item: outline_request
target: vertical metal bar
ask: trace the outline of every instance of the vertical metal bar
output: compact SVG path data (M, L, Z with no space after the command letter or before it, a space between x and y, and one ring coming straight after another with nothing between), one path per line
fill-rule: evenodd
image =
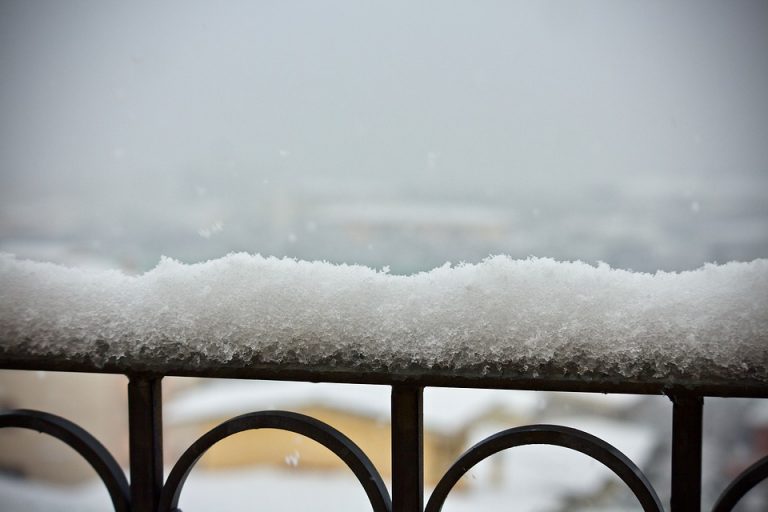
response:
M691 394L670 394L673 405L672 473L671 492L671 512L700 512L701 508L702 448L702 431L703 397Z
M131 503L133 512L155 512L163 482L162 437L162 418L161 377L130 376L128 387L129 409L129 439Z
M423 386L393 385L392 390L391 411L392 433L392 512L423 512Z

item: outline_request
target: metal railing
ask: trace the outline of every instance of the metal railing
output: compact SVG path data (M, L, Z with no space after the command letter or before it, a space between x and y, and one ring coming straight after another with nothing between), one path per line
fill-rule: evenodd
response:
M454 485L474 465L500 451L522 445L543 444L563 447L580 452L604 464L626 484L645 511L664 511L664 507L645 475L629 458L608 443L583 431L556 425L532 425L508 429L491 436L467 450L444 474L424 506L423 416L423 389L429 386L637 393L644 394L664 393L672 400L671 512L700 512L702 477L702 415L705 396L768 397L768 389L760 383L717 382L677 384L658 380L624 381L613 378L541 378L455 375L444 371L392 371L364 372L272 367L213 368L200 365L165 363L165 371L129 371L130 362L111 365L12 356L0 358L0 367L12 369L121 373L128 376L130 483L112 455L92 435L66 419L42 411L19 410L0 413L0 426L30 429L49 434L74 448L95 470L107 488L116 512L177 512L180 493L191 470L206 451L222 439L247 430L266 428L290 431L315 440L338 456L357 477L375 512L439 512ZM258 411L229 419L199 438L183 453L163 482L161 380L166 375L254 378L391 385L392 495L388 492L382 478L365 453L343 433L312 417L285 411ZM721 494L712 510L718 512L731 511L743 496L768 476L768 455L744 471Z

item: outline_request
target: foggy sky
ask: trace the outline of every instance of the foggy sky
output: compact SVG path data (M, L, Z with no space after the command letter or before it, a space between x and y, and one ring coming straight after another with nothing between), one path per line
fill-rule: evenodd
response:
M720 201L710 221L720 225L735 214L749 219L748 233L734 243L757 237L757 243L727 253L743 258L765 256L768 215L759 205L768 187L768 5L764 2L639 1L449 2L229 2L221 6L203 2L33 2L4 0L0 5L0 203L0 243L31 234L41 238L86 231L92 216L113 227L146 217L144 234L176 215L168 211L176 207L194 210L193 224L210 223L224 214L231 228L239 211L252 216L253 204L296 193L328 194L342 201L369 201L383 198L446 199L526 209L555 206L577 215L604 203L615 211L661 208L659 198L677 194L698 210ZM206 218L206 204L188 206L200 196L217 197L228 206ZM240 247L245 250L284 250L265 241ZM638 220L665 231L664 217ZM577 258L583 255L563 249L559 256ZM547 229L565 229L554 220Z

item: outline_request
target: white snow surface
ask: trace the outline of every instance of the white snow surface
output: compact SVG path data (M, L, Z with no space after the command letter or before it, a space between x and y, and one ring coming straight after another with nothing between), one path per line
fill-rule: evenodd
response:
M624 377L681 375L688 377L716 374L720 378L751 377L768 381L768 259L746 263L708 264L692 272L648 274L543 258L516 260L503 256L490 257L478 264L445 265L427 272L402 277L366 267L281 259L239 253L202 263L186 264L164 257L153 270L134 276L117 271L88 270L17 259L9 254L0 254L0 357L65 357L98 365L165 360L204 364L257 364L374 370L435 367L493 373L512 367L534 377L555 367L577 374L599 373Z

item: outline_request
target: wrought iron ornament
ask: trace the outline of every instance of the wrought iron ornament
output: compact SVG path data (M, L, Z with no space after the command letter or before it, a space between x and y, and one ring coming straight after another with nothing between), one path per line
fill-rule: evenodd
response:
M94 469L106 487L116 512L176 512L184 483L199 458L217 442L242 431L266 428L290 431L310 438L332 451L350 468L364 489L374 512L440 512L451 489L468 470L481 461L503 450L524 445L544 444L563 447L580 452L600 462L610 469L629 487L646 512L663 512L664 508L650 483L640 469L626 456L610 444L588 433L564 426L548 425L533 425L508 429L488 437L465 452L444 475L430 497L425 509L423 505L423 387L421 383L391 382L392 442L392 495L391 499L379 473L365 453L346 436L326 423L305 415L283 411L266 411L249 413L225 421L195 441L178 460L163 484L161 376L131 375L128 386L130 451L130 485L115 459L96 438L71 421L46 412L21 410L0 413L0 428L20 428L33 430L53 436L76 450ZM703 393L690 390L668 392L673 404L671 512L700 512ZM768 455L740 474L722 493L713 508L713 512L728 512L755 486L768 478ZM501 510L512 504L499 504Z

